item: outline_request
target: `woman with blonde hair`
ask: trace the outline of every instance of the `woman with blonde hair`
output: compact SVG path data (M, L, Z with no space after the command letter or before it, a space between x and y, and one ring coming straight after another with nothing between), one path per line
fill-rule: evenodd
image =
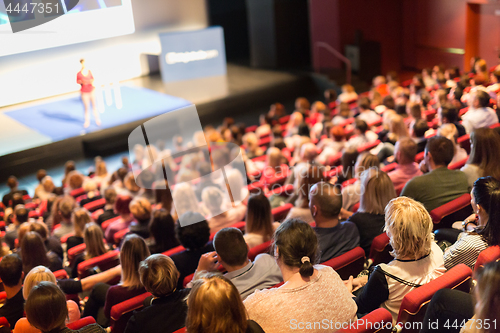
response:
M210 232L214 233L223 228L231 226L235 223L243 220L246 212L246 205L238 205L232 208L226 209L224 203L228 201L226 197L219 188L212 186L205 187L202 192L202 200L203 204L209 212L208 216L213 216L207 219L210 228Z
M54 275L47 267L43 266L36 266L27 274L24 281L23 290L23 297L26 301L30 293L33 288L38 285L43 281L49 282L57 285L57 281ZM26 318L21 318L16 324L14 328L13 333L38 333L42 331L33 327ZM80 319L80 311L78 305L72 300L67 300L67 307L68 315L66 319L66 324L73 322Z
M91 222L86 224L83 236L84 242L86 246L84 252L75 257L72 264L71 277L76 279L78 276L78 264L82 262L104 254L108 252L108 248L104 241L104 236L101 227L93 222Z
M245 231L244 238L249 248L257 246L272 239L275 230L279 225L278 221L273 223L273 217L271 211L271 206L269 201L263 193L252 194L248 200L247 207Z
M362 172L371 168L379 168L380 164L378 157L375 155L366 152L358 155L354 168L354 177L358 179L353 183L344 187L342 190L342 200L343 214L350 210L354 205L360 201L362 190L360 179Z
M364 249L367 256L369 255L371 244L374 238L383 232L385 221L384 211L387 204L397 196L392 181L386 173L376 168L372 167L362 173L360 179L362 191L360 199L360 205L358 211L350 216L348 220L357 226L360 236L360 246Z
M464 148L457 144L458 135L458 131L455 125L453 124L444 124L438 129L437 134L439 136L443 136L449 139L453 143L455 148L454 155L454 156L450 164L460 161L466 158L467 158L467 153Z
M349 291L364 286L359 295L355 298L358 308L358 315L366 314L380 307L387 308L396 321L403 297L412 290L442 275L445 271L442 251L433 240L432 232L433 224L430 215L422 204L408 197L399 197L390 201L385 208L385 224L384 231L388 234L393 250L391 254L395 259L388 264L378 264L368 278L367 276L354 279L351 284L347 285Z
M111 176L112 175L108 173L106 163L104 160L100 159L101 160L96 161L95 170L95 175L93 179L96 183L100 185L101 188L105 188L109 185L108 183Z
M390 143L394 144L401 138L406 137L410 137L410 136L403 117L397 114L395 114L389 117L389 132L387 136Z
M244 145L246 149L245 150L248 158L250 159L263 155L264 153L263 149L258 146L258 141L259 141L256 134L252 132L249 132L244 135L242 139L243 141L243 145Z
M291 137L294 135L298 134L298 129L300 125L304 122L304 117L301 112L296 111L292 113L286 126L286 137Z
M186 322L186 328L189 333L216 333L220 332L243 333L263 333L262 328L254 321L248 319L247 312L238 291L231 281L221 275L211 273L198 280L194 281L191 291L188 298L188 308Z
M130 234L125 237L120 250L121 280L119 284L113 286L103 283L96 284L91 293L87 302L83 313L83 317L90 316L94 317L101 326L106 326L110 317L110 312L112 307L117 304L146 292L140 280L139 271L139 266L141 261L147 258L150 254L149 250L143 238L134 234ZM105 318L98 316L99 310L104 306L104 314Z
M87 223L89 223L92 221L91 217L89 213L86 209L82 208L78 208L73 211L71 218L74 230L74 235L69 237L68 238L66 243L67 245L67 250L84 242L84 231Z
M204 212L199 206L198 199L197 201L196 195L193 189L189 183L180 183L176 184L172 193L173 200L178 217L189 211L201 213L203 214Z

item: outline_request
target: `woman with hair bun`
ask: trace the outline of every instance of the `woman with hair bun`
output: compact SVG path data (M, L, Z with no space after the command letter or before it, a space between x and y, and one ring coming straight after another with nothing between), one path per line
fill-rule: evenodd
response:
M255 321L262 327L265 332L272 333L288 332L299 327L299 323L310 323L321 322L326 318L334 324L340 325L355 320L357 307L355 303L338 274L330 267L319 265L315 265L319 257L318 252L318 242L315 232L309 224L298 219L288 219L279 226L274 235L273 248L274 256L281 271L285 283L278 288L257 291L244 300L250 319ZM323 331L324 327L316 328L311 327L311 332Z

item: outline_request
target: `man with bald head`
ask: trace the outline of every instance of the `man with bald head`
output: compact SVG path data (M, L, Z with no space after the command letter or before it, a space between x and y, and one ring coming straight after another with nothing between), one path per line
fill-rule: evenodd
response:
M406 137L396 142L394 153L397 165L394 171L388 173L389 176L393 183L396 188L402 186L407 182L413 178L419 176L423 174L418 165L415 161L415 157L418 150L417 143L410 138Z
M324 182L319 182L311 187L309 194L310 198L309 207L316 224L315 231L317 235L321 254L321 258L320 262L324 262L330 259L343 254L360 245L360 238L358 230L355 224L349 221L339 222L339 216L342 205L342 196L340 190L334 185Z

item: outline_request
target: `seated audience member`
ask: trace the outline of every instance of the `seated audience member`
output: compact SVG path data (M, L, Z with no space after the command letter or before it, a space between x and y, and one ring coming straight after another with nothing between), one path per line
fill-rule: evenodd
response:
M323 149L321 153L316 157L316 162L322 165L327 165L329 162L329 158L340 152L344 149L346 143L345 138L345 133L344 129L340 126L336 126L331 128L330 132L330 138L324 139L321 140L318 145L318 148Z
M454 145L454 155L452 161L449 163L453 163L461 161L467 158L467 153L464 148L461 147L456 141L458 137L458 133L455 126L452 124L444 124L438 129L437 134L437 135L445 137L449 139Z
M449 269L458 264L463 263L467 265L473 269L480 252L490 246L500 245L500 216L498 210L500 203L500 181L490 176L477 179L474 183L471 193L471 205L475 214L468 218L461 224L463 232L459 234L456 242L445 250L444 257L445 267Z
M316 233L319 245L321 263L345 253L359 245L360 238L359 233L355 225L350 221L339 222L339 216L342 205L342 197L337 187L328 183L321 181L311 187L310 192L310 201L309 206L316 225L313 229Z
M464 135L466 135L466 131L464 127L458 120L458 112L457 108L450 103L445 104L441 106L441 107L438 111L438 122L440 126L443 124L454 124L458 132L458 137L460 137Z
M354 279L352 285L347 287L358 287L364 285L363 289L355 300L357 304L359 317L380 307L387 308L396 321L403 297L412 290L444 274L445 270L441 249L433 241L432 232L433 224L430 216L423 205L408 197L399 197L390 201L385 210L385 230L390 238L390 243L393 248L392 256L396 259L387 264L377 265L369 278L366 276Z
M244 135L242 139L243 141L243 145L245 146L246 150L245 149L248 158L250 159L263 155L264 153L263 149L258 146L258 143L259 139L258 139L256 134L252 132L249 132Z
M25 235L30 231L31 231L31 223L29 222L25 222L21 224L18 231L18 240L15 245L16 247L13 252L15 252L18 256L22 257L21 248L22 241Z
M97 184L93 179L89 179L84 182L83 187L87 196L87 198L81 200L80 202L80 206L82 207L86 204L102 198L99 191L98 192Z
M454 145L449 139L440 136L436 136L429 139L426 146L425 151L424 163L430 172L421 176L418 176L407 182L400 196L406 196L414 199L422 203L429 212L438 207L455 199L464 194L469 192L467 177L462 171L448 169L447 167L453 158L454 152Z
M158 209L153 212L152 218L149 224L149 230L152 240L148 244L151 253L161 253L171 249L180 245L178 241L175 236L175 222L172 216L164 209Z
M492 261L475 273L475 279L477 283L473 291L473 295L454 289L442 289L437 291L433 296L426 312L421 333L441 332L482 333L492 333L497 331L496 324L491 325L491 323L498 323L500 318L498 309L500 305L499 301L500 297L500 261ZM458 323L458 325L449 326L448 323ZM489 322L490 325L483 324Z
M338 97L337 101L340 102L344 102L348 103L354 101L358 98L358 94L355 91L353 86L349 84L343 84L341 88L341 93Z
M105 238L108 243L113 244L114 242L114 237L115 233L121 230L128 228L130 224L134 220L130 210L130 205L132 201L132 197L128 196L118 196L115 202L114 206L114 210L115 214L119 215L120 219L114 222L109 225L105 232Z
M117 197L117 193L113 187L108 187L104 192L104 197L106 202L103 210L104 210L102 214L99 215L97 221L96 221L100 226L105 221L115 217L118 216L115 212L114 209L114 205Z
M313 185L325 179L324 174L322 169L316 166L311 165L308 169L303 171L300 175L299 186L296 190L298 193L298 197L295 195L293 196L298 198L294 201L294 205L287 215L285 219L298 218L308 223L313 222L314 219L309 208L310 194L310 190Z
M222 192L219 188L211 186L204 189L202 193L202 200L204 205L210 213L211 216L208 220L211 234L212 233L216 232L225 227L231 226L235 223L243 220L246 212L246 206L241 204L229 209L225 209L224 200L224 196Z
M252 248L266 242L271 240L275 230L279 225L278 221L273 223L273 217L271 211L271 206L269 201L263 193L250 195L247 205L247 211L245 220L246 222L244 239L249 248Z
M297 188L299 184L299 180L301 173L306 172L309 168L318 154L316 146L311 142L303 144L300 148L300 160L294 166L292 172L289 177L286 181L286 184L294 184L294 187Z
M15 240L18 239L19 228L21 224L27 222L29 216L29 212L24 205L17 205L14 209L11 224L7 226L7 227L4 239L7 244L12 251L15 247Z
M181 216L187 212L196 212L206 216L207 213L203 207L200 207L194 191L190 183L177 183L172 193L173 200L175 203L175 209L178 215Z
M417 154L423 152L425 149L427 143L427 139L425 138L425 134L429 129L429 127L426 120L422 119L416 121L414 127L413 125L412 137L415 142L417 145Z
M33 198L39 198L38 193L43 190L42 180L47 176L47 173L45 169L39 169L37 172L36 177L39 183L38 184L35 189Z
M63 261L64 253L60 241L56 237L52 236L48 237L49 233L46 224L37 221L29 224L29 231L33 231L38 233L41 237L45 246L47 252L51 251L56 254Z
M40 183L35 190L35 198L37 198L43 201L43 200L47 200L55 196L55 192L54 194L56 188L54 183L51 177L49 176L45 176L44 178L40 180Z
M73 211L76 207L75 200L70 196L66 196L58 203L58 212L60 220L60 226L56 229L53 230L53 235L59 239L63 236L74 232L74 228L72 223L71 218ZM52 226L55 227L55 225Z
M24 276L22 260L15 254L10 254L5 256L4 256L0 262L0 278L3 284L4 290L6 293L6 299L4 305L0 309L0 317L5 317L8 321L11 328L13 328L18 320L23 317L24 308L23 287L23 282Z
M267 136L271 134L272 118L267 114L261 114L259 117L259 126L255 131L255 132L259 138L262 137Z
M266 157L266 165L262 173L260 180L266 185L277 176L281 175L285 170L283 170L282 166L286 160L286 159L278 148L274 147L270 147L267 152Z
M415 161L415 157L417 153L418 148L416 143L412 139L408 138L403 138L397 142L395 146L394 156L397 163L396 169L388 173L388 175L396 188L405 184L414 177L419 176L423 174L420 169L418 164Z
M100 159L96 161L95 166L95 174L93 178L91 179L102 189L106 188L109 186L109 182L112 175L108 173L106 165L106 162L101 159Z
M86 225L83 234L83 239L86 246L84 252L76 256L73 260L71 270L71 278L78 278L78 264L82 262L107 253L108 249L103 239L103 233L101 228L95 223L91 222Z
M22 189L18 189L18 185L19 185L17 178L14 176L10 176L7 181L7 186L9 187L10 191L2 197L2 202L5 207L15 207L10 204L13 199L14 194L20 194L23 196L28 194L27 190Z
M341 185L345 181L351 179L355 177L355 166L360 153L355 149L344 149L341 159L342 172L337 175L337 179L336 184Z
M216 233L213 243L216 252L211 252L201 255L194 280L204 272L216 271L220 263L227 272L224 276L228 279L235 285L243 300L255 291L269 288L283 281L280 270L273 257L268 254L258 254L253 263L248 257L248 248L246 243L240 230L235 228L225 228Z
M348 104L344 102L340 102L337 106L338 113L337 114L332 120L333 125L336 126L340 126L338 125L344 126L345 121L352 117L352 113L350 108Z
M356 182L347 186L342 189L342 208L349 211L353 206L359 202L361 194L361 184L359 180L362 172L372 167L378 168L380 164L377 156L369 153L363 153L357 157L355 168L355 177L357 178Z
M305 116L308 111L309 111L311 106L310 103L307 98L303 97L297 97L294 104L295 108L295 110Z
M500 154L495 152L500 152L500 135L490 128L479 128L470 133L470 145L471 149L469 159L465 165L461 169L467 176L470 188L479 176L480 177L491 176L497 179L500 179Z
M66 184L65 190L67 194L71 193L71 191L82 188L85 178L83 174L76 170L72 170L74 171L69 172L67 176L65 186Z
M30 291L39 284L44 281L56 284L58 284L54 275L47 267L41 266L37 266L32 269L26 276L24 283L23 290L23 298L27 301ZM77 304L72 300L67 300L67 306L68 316L66 320L66 324L73 322L80 319L80 310ZM21 318L16 324L13 333L38 333L41 331L33 327L32 327L26 318Z
M347 147L356 149L365 144L376 141L378 139L378 135L368 129L368 126L366 122L360 119L355 119L354 135L356 135L347 141L346 146Z
M242 174L245 170L242 165L241 171L237 169L231 169L226 172L227 182L230 186L232 198L233 203L236 205L247 200L248 198L249 192L246 186L246 178L244 185L244 180Z
M371 124L381 120L381 118L375 111L371 110L370 105L370 100L366 97L360 97L357 104L360 112L356 119L364 120L367 124Z
M22 238L21 245L21 257L23 264L23 270L26 274L33 268L40 265L47 267L54 272L63 268L61 259L57 255L51 251L47 252L42 239L40 235L36 232L30 231Z
M130 210L134 220L129 225L130 232L138 235L145 239L149 238L150 235L149 230L149 223L151 219L151 214L152 208L150 202L145 198L140 197L136 197L130 204Z
M75 246L82 244L84 241L84 232L86 225L92 221L92 220L87 210L83 208L77 208L72 215L72 220L74 231L74 235L69 237L66 242L66 246L67 250Z
M154 333L172 333L184 327L187 313L187 299L190 289L176 289L179 273L173 261L168 257L162 254L153 254L140 263L139 270L140 281L144 285L145 289L153 295L150 305L139 311L135 311L126 326L125 333L137 333L145 332Z
M325 103L332 109L335 107L337 98L338 98L338 95L335 89L326 89L324 92Z
M287 124L286 125L286 133L285 137L291 137L298 134L298 130L300 125L304 122L304 115L300 112L294 111L296 112L293 112Z
M264 333L261 327L254 321L248 319L248 316L237 289L228 279L220 275L210 273L193 283L193 287L188 298L188 309L186 321L186 328L189 333L216 333L220 332L243 333Z
M200 181L196 186L195 192L197 200L201 201L201 194L204 188L208 187L209 186L218 186L213 181L211 177L207 177L211 172L212 174L212 167L210 163L208 162L202 162L198 164L198 173L199 171L201 177ZM166 207L162 207L165 208L166 210ZM170 196L171 198L171 193Z
M404 118L400 115L396 114L388 117L389 125L389 131L387 134L386 139L380 141L392 143L393 145L401 138L405 137L409 137L410 135L404 121Z
M389 201L396 197L396 192L390 178L386 173L375 168L370 168L362 173L361 178L361 183L364 190L360 199L360 205L358 211L350 216L348 220L356 225L359 232L360 241L360 245L365 251L366 256L368 257L373 239L383 232L385 221L384 210Z
M76 170L76 166L74 161L70 160L65 163L65 167L64 176L62 180L61 186L65 186L65 183L66 185L68 179L68 175L73 171Z
M462 117L462 123L468 133L471 133L474 129L484 127L488 127L495 124L499 122L498 117L494 110L489 107L489 103L490 97L488 93L482 90L477 90L474 94L471 107L469 109Z
M172 255L171 258L174 262L180 274L177 284L178 289L183 289L183 282L185 277L195 272L199 260L202 254L213 251L215 251L211 241L209 243L210 233L210 229L207 222L201 214L192 212L187 212L182 217L182 221L187 225L181 226L179 221L177 221L175 230L177 239L186 250Z
M250 318L260 324L265 332L289 332L295 319L300 322L319 322L326 318L337 324L347 323L355 319L356 308L355 303L337 273L330 267L319 265L315 265L319 256L317 252L318 246L318 241L315 233L309 224L299 220L292 219L284 221L277 230L274 237L273 252L285 282L281 287L259 291L247 297L244 303Z
M423 119L422 116L422 108L420 104L415 102L409 102L406 107L406 111L409 117L406 120L409 129L412 129L417 121L421 119Z
M68 309L65 295L58 286L51 282L43 281L32 289L27 299L25 308L27 319L30 325L44 333L106 333L106 330L95 324L88 325L77 331L66 328L66 319L68 316Z
M107 284L101 283L96 284L91 293L87 302L83 313L83 317L90 316L94 317L98 323L106 326L110 316L110 312L112 307L117 304L146 292L140 280L138 269L141 261L147 258L150 254L144 239L134 234L130 234L125 237L120 250L121 280L118 285L111 286ZM104 319L102 316L101 307L104 311Z

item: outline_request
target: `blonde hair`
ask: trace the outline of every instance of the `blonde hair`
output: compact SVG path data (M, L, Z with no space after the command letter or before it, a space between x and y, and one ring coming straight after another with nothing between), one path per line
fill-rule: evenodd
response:
M135 218L140 221L150 220L151 214L152 209L151 204L148 200L142 197L138 197L134 199L130 203L129 207L130 211L134 217Z
M400 138L404 137L408 137L410 136L407 128L404 122L404 121L403 117L397 114L389 117L389 128L390 134L392 134L394 138L394 141L398 141Z
M388 202L397 196L392 182L389 176L384 172L376 168L370 168L361 174L361 184L364 191L360 199L360 206L359 211L374 214L384 214L385 208Z
M108 174L106 164L103 160L101 160L96 163L96 169L95 174L97 177L101 177L106 175Z
M130 289L142 288L142 284L140 280L138 269L139 269L140 262L147 258L151 254L143 238L135 234L130 234L125 237L120 251L121 275L121 283Z
M429 254L433 240L432 233L433 225L430 215L422 204L410 198L402 196L391 200L387 205L385 209L385 225L384 229L390 238L390 243L393 248L391 255L397 258L419 259Z
M204 188L202 192L202 201L205 206L212 214L215 213L219 212L222 206L223 202L223 195L221 190L213 186L209 186L205 188Z
M267 166L277 171L280 167L282 163L283 157L282 153L281 153L280 149L279 149L275 147L270 147L267 152Z
M145 289L156 297L166 296L175 291L180 274L171 258L162 254L153 254L140 263L139 269L140 281L144 285Z
M366 152L359 155L358 156L356 160L355 167L355 175L356 177L360 177L363 171L367 170L373 167L378 169L380 164L380 162L377 156L367 152Z
M456 140L458 137L458 132L455 125L450 123L446 124L444 124L438 129L437 134L439 136L443 136L447 138L453 142L455 144L456 144Z
M87 224L84 233L84 242L86 246L86 251L85 260L90 259L106 253L107 251L106 247L103 240L103 233L101 227L95 223L93 222Z
M248 325L247 320L248 316L238 291L231 281L219 274L210 273L201 279L194 281L188 300L188 309L186 321L186 328L189 333L217 333L221 332L242 333L246 331Z
M23 298L26 300L32 288L39 284L40 282L45 281L51 282L55 284L57 283L56 279L54 275L51 270L44 266L37 266L32 269L28 273L25 278L23 288Z
M193 189L192 188L189 183L180 183L176 184L172 195L176 211L179 217L188 211L201 213L197 199Z
M86 224L91 222L92 221L89 213L86 209L82 208L78 208L76 209L75 209L72 215L72 221L73 223L75 236L79 237L83 237L84 232Z
M91 192L97 190L97 184L94 180L90 179L89 179L85 181L84 180L83 187L84 191L88 193L89 192Z

